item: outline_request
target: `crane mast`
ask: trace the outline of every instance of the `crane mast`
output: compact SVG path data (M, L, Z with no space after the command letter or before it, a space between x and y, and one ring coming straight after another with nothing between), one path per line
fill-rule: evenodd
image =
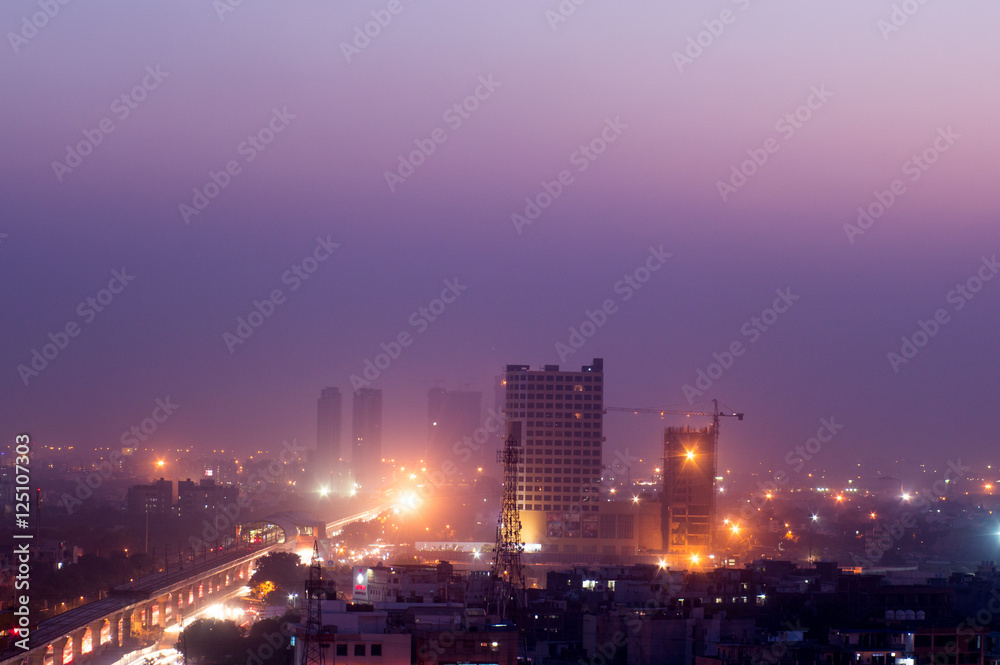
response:
M720 425L720 418L725 417L734 417L742 421L745 413L720 410L719 401L713 398L712 403L713 407L712 411L692 411L665 409L637 408L623 407L605 407L604 412L631 412L637 414L642 413L660 415L708 416L712 418L711 434L712 460L712 466L711 471L712 479L709 515L715 515L715 480L717 471L715 465L718 459L718 448ZM713 539L714 527L710 525L709 530L709 544ZM664 483L666 476L666 459L663 463L664 469Z

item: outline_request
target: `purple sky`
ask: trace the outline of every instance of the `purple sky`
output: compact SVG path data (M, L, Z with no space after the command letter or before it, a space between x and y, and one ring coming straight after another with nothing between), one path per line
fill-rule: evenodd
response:
M609 406L684 406L684 387L735 341L747 349L706 393L749 415L724 430L723 465L780 461L832 415L846 426L815 462L834 467L873 455L984 458L996 449L1000 280L989 281L961 308L947 296L1000 250L995 179L1000 160L1000 50L994 37L1000 6L990 1L901 3L916 12L892 32L890 0L584 3L552 29L559 2L450 3L400 2L401 11L348 61L342 45L393 2L245 2L220 18L212 3L68 3L35 32L22 28L45 2L10 0L0 7L2 97L0 269L3 322L0 407L3 440L25 430L46 444L109 445L168 395L181 406L150 440L152 445L250 450L315 437L315 399L324 384L350 391L350 378L402 331L414 341L372 385L384 389L387 452L423 441L427 388L473 386L492 403L491 379L506 364L560 364L556 345L608 298L615 302L608 321L562 365L574 368L603 356ZM610 415L605 450L653 450L662 423ZM233 354L222 336L276 287L286 298ZM72 321L81 331L26 385L17 368ZM940 308L948 318L928 344L896 372L888 358ZM614 285L661 246L673 256L627 302ZM188 225L180 208L233 159L239 172ZM572 180L537 219L517 230L513 217L565 169ZM294 292L281 275L312 254L319 236L341 245ZM422 333L409 317L438 296L449 278L469 287ZM445 140L392 192L384 174L435 132ZM90 321L77 309L123 267L136 278ZM756 342L742 328L771 305L779 288L800 297ZM844 229L896 181L900 192L886 213L851 241ZM768 160L723 200L718 185L748 158L748 151ZM103 139L71 172L54 168L86 131ZM576 152L618 119L614 140L592 163ZM275 119L275 109L288 112L272 142L258 152L244 142ZM482 98L464 118L448 110L478 90ZM700 35L707 47L679 68L677 57ZM141 102L120 101L145 79ZM933 165L910 162L927 149Z

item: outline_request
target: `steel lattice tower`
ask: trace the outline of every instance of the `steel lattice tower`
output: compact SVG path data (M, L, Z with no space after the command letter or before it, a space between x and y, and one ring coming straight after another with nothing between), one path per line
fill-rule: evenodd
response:
M325 665L325 651L320 639L322 628L322 619L321 600L327 595L322 580L322 569L319 557L317 540L314 545L308 580L305 584L305 597L307 614L305 643L302 652L302 665Z
M518 438L511 434L507 439L503 449L497 452L498 461L504 465L504 487L502 503L498 524L495 551L491 572L491 586L487 606L488 611L497 614L502 621L512 620L519 628L523 629L521 614L525 605L525 580L521 557L524 547L521 537L521 524L516 499L518 468L521 458L521 447Z

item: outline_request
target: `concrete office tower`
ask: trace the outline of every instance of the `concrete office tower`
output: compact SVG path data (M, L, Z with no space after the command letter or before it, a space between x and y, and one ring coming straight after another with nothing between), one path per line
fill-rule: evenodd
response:
M351 465L355 480L364 491L370 491L380 484L382 477L382 389L360 388L353 393L353 447Z
M342 459L341 446L342 398L339 388L333 387L322 388L317 404L317 438L315 462L320 465L322 473L327 473L333 470Z
M342 440L342 396L338 387L326 387L321 390L321 394L317 402L317 430L316 449L309 458L313 466L312 472L321 487L336 493L341 493L349 490Z
M427 449L423 457L430 466L454 457L452 450L456 443L474 434L476 429L482 427L482 393L466 391L449 391L442 388L431 388L428 392L428 428ZM477 466L482 466L481 451L477 451L471 463Z
M715 484L716 466L715 434L711 425L703 429L677 428L667 428L664 435L663 458L662 528L664 545L669 554L686 557L710 553L714 545L716 488Z
M525 365L507 365L505 376L505 412L508 420L522 421L523 463L519 470L517 493L518 507L521 512L522 536L526 544L541 544L543 551L555 553L598 553L598 548L603 429L603 360L599 358L577 371L561 371L557 365L547 365L541 370L531 370Z

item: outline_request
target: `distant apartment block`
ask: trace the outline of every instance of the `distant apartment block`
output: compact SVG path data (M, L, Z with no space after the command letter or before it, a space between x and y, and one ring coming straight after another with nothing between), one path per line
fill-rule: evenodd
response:
M126 503L127 512L134 514L166 515L171 513L173 506L173 482L162 478L149 485L137 485L128 487Z
M217 485L213 479L209 478L200 479L197 483L189 479L178 482L178 499L177 503L178 513L181 517L188 517L203 514L215 514L235 504L238 498L238 488L234 486L225 486Z
M353 447L351 465L357 483L366 490L370 490L381 481L382 471L382 391L378 389L360 388L353 393L353 419L352 423L353 439Z

